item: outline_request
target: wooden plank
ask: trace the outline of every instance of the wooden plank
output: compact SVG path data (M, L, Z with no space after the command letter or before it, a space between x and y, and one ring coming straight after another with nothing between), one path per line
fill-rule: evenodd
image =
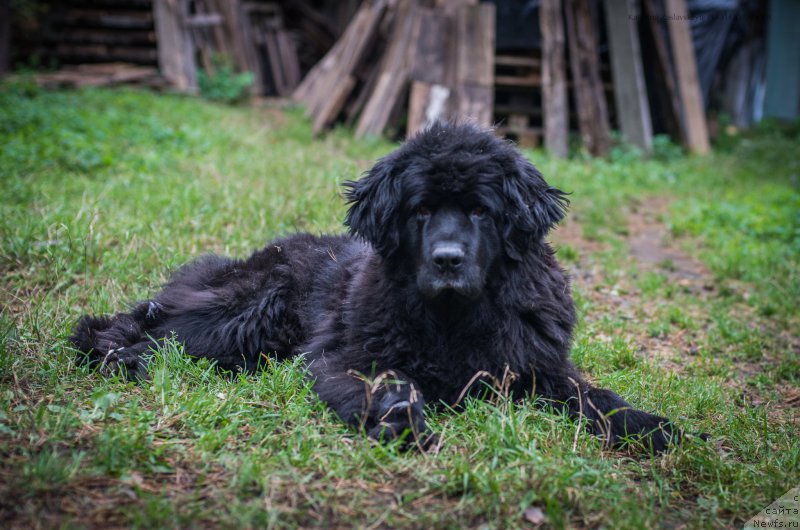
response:
M451 93L449 88L439 84L427 83L423 81L412 81L410 94L407 132L406 136L410 138L419 131L423 130L434 122L445 118Z
M539 69L541 66L540 58L523 56L503 55L496 55L494 61L497 66L511 66L526 67L534 69ZM563 25L562 27L562 34L563 32Z
M542 36L542 58L541 62L542 84L542 107L544 127L545 147L553 154L560 157L566 157L568 153L568 108L566 75L565 40L561 0L542 0L539 13L540 29Z
M457 69L459 82L484 87L491 87L494 82L495 5L490 3L483 3L475 5L465 5L456 12L457 25L456 29L459 42L457 53Z
M287 32L281 29L276 32L276 41L278 46L287 86L289 92L295 90L301 79L300 65L296 47L294 43ZM289 96L288 92L282 95Z
M466 118L483 127L490 127L492 124L494 91L493 87L487 87L472 85L464 85L458 89L458 97L457 118Z
M663 84L667 105L661 105L666 114L667 121L671 126L676 128L675 132L685 143L685 135L678 92L673 69L669 55L668 45L661 28L660 21L665 17L657 11L654 0L642 0L642 12L648 24L652 38L657 60L658 78Z
M420 20L419 35L416 52L412 58L413 63L410 76L412 80L410 94L406 136L410 137L429 126L432 122L446 117L451 91L445 85L445 66L449 61L447 54L448 48L447 38L450 21L441 13L428 8L421 8L419 12Z
M685 0L665 0L666 11L672 15L667 21L675 62L678 85L678 91L682 105L687 145L690 150L698 154L704 154L710 151L710 147L705 114L704 104L698 77L697 68L687 9Z
M204 28L221 25L225 19L218 13L201 13L187 16L185 20L185 26L192 28Z
M319 134L333 122L341 111L347 98L351 92L356 82L354 76L346 76L337 86L335 91L331 94L325 106L316 114L313 124L313 134Z
M531 73L530 75L524 76L517 76L499 75L495 76L495 86L514 87L539 87L542 83L542 79L540 73Z
M579 128L583 144L594 156L603 156L608 152L610 145L610 132L604 91L598 65L599 61L598 46L589 0L566 0L566 25L570 55L570 64L573 81L573 89L578 117Z
M449 26L447 19L443 14L429 8L420 8L419 12L420 20L419 38L416 44L416 52L413 57L413 62L410 75L412 80L441 85L444 81L444 69L446 61L447 40L448 36L447 30Z
M400 96L404 94L408 86L411 68L416 49L415 44L419 35L420 17L418 10L418 0L399 0L396 9L392 34L389 39L389 45L381 61L380 74L375 89L370 96L360 117L356 129L356 137L360 138L366 135L380 135L387 125L393 111L398 104Z
M196 68L191 37L182 24L186 6L184 1L164 0L153 0L153 8L157 38L159 68L164 78L176 89L184 91L197 91Z
M237 69L243 72L253 72L256 76L256 83L253 88L254 91L260 91L261 76L260 63L250 28L250 21L244 10L240 0L214 0L212 5L222 16L224 20L220 47L224 46L224 51L230 55Z
M487 127L492 126L494 91L495 10L494 3L481 3L476 5L465 5L456 11L456 31L458 45L456 49L457 64L455 90L457 96L456 105L457 117L463 117L473 120L480 126Z
M604 3L605 9L614 84L614 91L618 120L623 137L646 152L652 150L652 126L647 92L642 64L637 24L636 20L629 17L629 13L635 13L635 0L608 0Z
M347 75L353 75L362 62L368 51L375 41L378 28L386 10L386 3L380 0L370 3L365 3L343 35L321 61L317 63L293 92L292 97L295 101L305 105L308 116L314 116L324 105L329 93L334 90L338 82Z

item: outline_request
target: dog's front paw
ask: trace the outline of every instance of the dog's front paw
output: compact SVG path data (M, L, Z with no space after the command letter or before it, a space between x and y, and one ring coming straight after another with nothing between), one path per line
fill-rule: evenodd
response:
M133 348L121 347L109 350L100 363L99 369L105 376L121 375L130 380L147 380L148 374L145 360L140 353Z
M618 448L625 448L638 446L653 454L664 452L671 446L680 444L683 437L683 432L667 418L636 410L629 410L623 416L611 419L614 425L611 443Z
M436 437L429 432L425 423L423 410L424 402L412 388L407 392L386 392L372 404L369 414L370 418L367 433L370 438L383 442L390 442L396 440L402 440L403 447L407 449L415 447L425 450L437 444Z

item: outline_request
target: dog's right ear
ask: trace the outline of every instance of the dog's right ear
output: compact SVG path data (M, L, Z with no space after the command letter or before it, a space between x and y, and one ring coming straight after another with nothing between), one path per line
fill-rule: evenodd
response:
M400 246L399 210L402 199L401 179L396 175L393 157L391 155L382 159L362 178L356 181L347 181L342 185L346 188L345 196L350 206L346 216L345 222L350 234L359 236L370 243L380 255L386 259L392 255Z

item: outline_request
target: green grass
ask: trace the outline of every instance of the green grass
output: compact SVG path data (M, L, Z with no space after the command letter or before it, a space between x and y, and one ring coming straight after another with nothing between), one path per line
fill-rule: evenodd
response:
M0 518L11 526L258 527L526 527L525 509L538 506L552 527L642 528L686 525L691 528L738 526L796 484L800 462L796 414L784 401L800 384L800 367L796 355L800 292L800 197L796 182L800 137L797 128L770 127L729 143L709 158L686 158L662 140L653 159L619 147L608 160L554 160L539 152L528 153L552 183L574 194L570 222L578 222L585 239L561 247L565 266L597 268L594 286L577 281L575 296L582 316L572 355L598 384L616 390L638 406L674 418L691 431L711 433L709 444L693 440L658 459L605 451L579 425L527 403L515 404L498 395L489 402L469 401L463 414L436 413L430 422L444 442L440 454L407 454L371 443L347 428L313 396L299 362L272 363L256 376L225 376L205 362L190 362L170 340L154 356L151 381L139 386L78 368L65 339L80 314L112 312L156 290L174 268L200 254L214 252L244 256L276 236L296 231L339 232L345 210L338 184L358 175L394 146L379 139L356 141L343 129L316 140L298 110L225 107L189 98L128 91L42 92L19 84L0 88L0 450ZM660 216L676 243L707 264L713 289L704 294L682 288L673 278L677 264L660 263L648 270L630 260L628 212L653 197L667 198L671 206ZM672 356L671 365L646 354L649 341L659 341Z

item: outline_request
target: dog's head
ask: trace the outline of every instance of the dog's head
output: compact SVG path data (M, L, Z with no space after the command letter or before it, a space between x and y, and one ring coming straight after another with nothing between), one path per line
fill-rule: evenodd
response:
M564 193L548 185L535 167L510 144L497 138L492 132L472 125L455 125L439 123L422 132L376 164L362 179L345 183L347 198L350 204L345 223L352 233L369 241L389 266L411 270L422 294L428 298L435 298L447 291L471 299L480 296L488 273L499 260L521 262L525 255L564 215L567 202Z

